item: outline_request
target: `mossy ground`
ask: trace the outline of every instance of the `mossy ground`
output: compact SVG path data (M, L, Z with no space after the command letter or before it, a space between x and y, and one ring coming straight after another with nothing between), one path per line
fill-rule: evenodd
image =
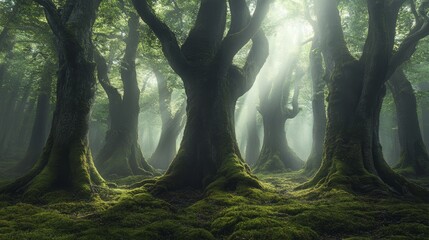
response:
M205 193L191 190L165 194L155 197L144 188L126 189L126 185L142 180L135 177L116 181L119 188L100 190L98 196L88 202L53 201L49 204L39 205L17 202L12 198L4 196L0 198L0 239L126 239L184 239L188 240L221 239L399 239L429 239L429 203L414 202L409 199L387 198L374 198L358 196L339 190L332 190L328 192L308 191L293 191L295 187L307 179L298 173L284 173L272 175L258 175L264 186L264 190L240 188L231 193L214 190Z

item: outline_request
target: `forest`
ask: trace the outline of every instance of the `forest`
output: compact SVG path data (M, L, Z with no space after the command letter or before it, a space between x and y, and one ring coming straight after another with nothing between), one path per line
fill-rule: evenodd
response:
M429 239L429 0L59 0L0 0L0 240L100 240L133 239L162 240L231 240L344 239L353 240L376 239Z

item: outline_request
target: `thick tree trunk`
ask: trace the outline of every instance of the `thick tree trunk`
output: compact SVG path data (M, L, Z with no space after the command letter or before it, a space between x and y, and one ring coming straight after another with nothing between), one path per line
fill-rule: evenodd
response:
M158 84L159 100L159 107L161 118L162 125L160 138L157 146L154 152L151 157L150 162L151 165L158 169L166 170L170 164L177 152L177 139L183 127L183 118L186 109L184 103L181 107L174 115L171 111L171 100L172 90L168 88L167 80L160 71L154 70L157 80Z
M27 199L38 199L48 192L57 191L63 191L68 192L72 198L89 198L95 191L94 186L101 185L105 182L98 173L94 166L88 144L88 124L91 105L94 94L95 77L94 73L95 67L92 56L93 52L91 40L91 30L95 17L95 13L98 5L97 1L79 0L65 6L64 12L69 12L69 15L61 15L49 6L45 6L47 18L58 39L59 70L56 95L57 99L50 134L42 154L33 169L26 175L0 189L0 193L11 193L18 194L23 193Z
M381 89L373 106L369 109L357 108L361 93L359 79L363 77L363 72L360 63L352 61L336 68L332 75L334 77L329 84L328 111L328 120L324 148L324 156L321 167L311 180L298 188L305 188L313 186L321 186L329 188L340 188L358 193L386 194L391 191L403 195L409 194L426 198L424 189L409 182L397 174L388 166L383 157L379 137L379 120L385 89Z
M227 1L207 0L201 1L195 24L181 48L174 34L165 23L160 20L146 1L133 0L133 4L142 18L150 27L161 43L163 52L173 70L181 77L184 83L187 97L187 120L183 139L178 153L164 176L156 181L154 190L171 190L187 188L233 190L242 187L261 187L260 183L251 175L250 170L241 157L237 144L235 132L234 116L236 100L251 88L268 55L268 42L260 27L263 20L268 10L269 2L258 0L252 17L245 0L234 0L229 1L231 16L231 22L229 30L225 37L227 14ZM239 67L233 64L234 57L251 39L253 44L243 67Z
M304 169L305 174L309 175L313 175L320 167L323 155L323 144L325 136L326 128L326 123L325 96L324 92L325 88L325 84L323 64L322 53L320 47L320 39L315 37L312 44L310 55L310 63L312 83L312 101L313 123L313 131L312 135L313 139L311 151L310 155L307 160Z
M248 163L251 167L255 165L260 154L261 145L260 141L258 124L257 123L257 114L256 109L253 109L252 112L250 119L247 124L247 133L248 139L247 137L246 152L245 158L247 165Z
M135 62L137 49L139 41L139 35L138 31L139 23L139 19L137 15L132 15L129 20L129 33L126 42L126 48L121 67L121 79L123 83L124 91L122 99L116 89L112 89L111 85L102 82L102 85L108 94L109 98L109 112L111 121L110 128L106 135L105 144L97 156L96 162L103 176L111 178L125 177L132 175L153 175L155 170L146 162L144 158L138 142L138 118L140 110L139 104L140 92L137 80ZM105 67L105 73L107 77L107 68ZM98 61L99 66L101 61Z
M321 35L323 54L333 60L334 66L328 82L329 95L328 100L328 118L324 148L324 156L321 167L313 178L299 188L303 188L315 186L329 188L341 188L350 192L383 194L394 193L414 196L424 199L429 199L427 191L423 188L409 182L404 178L393 171L384 160L379 139L379 122L382 103L385 93L385 82L404 60L417 44L408 38L398 51L394 55L393 51L396 22L402 2L366 1L369 15L369 25L368 34L361 59L357 60L350 54L345 41L338 9L338 2L327 0L315 1L315 7L318 18L318 25Z
M389 85L392 92L396 108L399 139L401 151L399 164L396 167L401 174L423 176L428 175L429 171L429 157L425 146L423 140L420 128L417 112L417 103L414 91L411 84L406 77L403 70L399 69L395 73L389 80Z
M236 99L231 98L229 91L225 86L213 86L207 81L201 80L186 85L187 98L187 120L183 139L178 153L169 168L164 177L159 180L158 186L164 187L168 189L178 189L188 187L198 188L211 187L218 187L222 189L235 189L241 184L243 184L255 187L260 187L259 182L251 175L249 167L244 162L238 148L235 136L234 113Z
M23 159L19 162L15 168L15 171L23 173L31 169L41 154L47 139L49 122L50 103L52 83L53 77L52 78L51 62L47 62L40 82L39 94L38 94L36 110L35 117L31 133L31 138L27 150Z

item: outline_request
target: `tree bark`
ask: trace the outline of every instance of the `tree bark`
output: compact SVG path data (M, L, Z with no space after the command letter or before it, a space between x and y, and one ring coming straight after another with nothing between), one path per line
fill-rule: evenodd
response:
M91 40L92 28L99 2L94 0L68 0L60 12L54 3L48 0L36 0L36 2L43 6L49 24L58 41L58 51L59 65L56 96L57 100L50 133L42 154L38 161L29 173L12 183L1 188L0 193L24 194L25 199L32 200L43 200L43 194L54 191L63 191L70 194L71 198L89 198L95 191L94 186L103 185L104 181L95 168L88 145L88 123L91 105L93 99L95 81L92 44Z
M389 85L392 92L396 108L398 127L398 132L401 151L399 164L396 167L402 175L424 176L429 174L429 157L424 144L420 128L417 112L417 103L415 94L412 86L402 69L398 69L395 73L389 80Z
M321 49L320 40L318 36L317 30L315 27L315 36L313 40L312 45L310 52L310 64L312 84L312 101L313 123L313 134L312 132L313 141L312 145L311 152L305 164L304 173L308 175L313 175L320 167L323 155L323 144L325 136L326 130L326 123L325 96L324 92L325 88L325 84L323 64L322 53Z
M49 122L50 103L52 83L53 79L51 65L53 64L49 61L47 61L41 78L39 92L37 99L37 103L35 117L32 130L31 135L30 141L26 152L24 158L19 162L15 168L15 171L22 173L24 173L31 169L31 168L36 162L38 158L41 154L47 139Z
M181 145L178 153L165 174L155 183L154 191L173 190L186 188L235 190L240 186L260 187L259 182L252 176L239 151L235 135L234 118L235 104L238 98L250 89L268 54L267 40L259 28L268 10L268 1L258 1L254 14L251 18L248 7L244 0L229 1L232 20L230 30L224 38L227 9L226 1L210 0L202 0L195 24L182 47L179 46L174 33L169 29L167 25L157 18L147 1L134 0L133 4L144 21L148 24L162 44L164 54L172 68L183 80L187 97L187 120ZM244 45L252 39L253 45L243 69L233 65L233 58Z
M151 165L158 169L166 170L170 164L177 152L177 139L184 125L184 118L183 120L186 108L184 103L180 108L174 115L171 111L171 100L172 90L168 88L167 84L167 80L160 71L154 70L158 84L159 100L159 105L162 125L160 138L157 146L149 161Z
M129 32L126 41L126 48L123 60L121 66L121 78L124 88L124 92L123 96L111 85L107 75L107 64L99 53L96 57L99 73L99 81L108 95L109 101L110 127L106 135L105 144L97 155L96 162L102 175L109 178L113 178L124 177L132 175L147 175L152 176L155 170L146 162L144 158L138 142L138 118L140 110L139 104L140 94L137 79L135 63L137 49L139 42L139 35L138 31L139 25L139 17L132 13L128 22Z

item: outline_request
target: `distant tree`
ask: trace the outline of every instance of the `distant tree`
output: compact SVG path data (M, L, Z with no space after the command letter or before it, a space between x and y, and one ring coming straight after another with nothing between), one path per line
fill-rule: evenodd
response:
M139 18L137 14L133 13L129 13L130 17L128 21L128 35L125 41L126 43L125 53L122 60L120 73L124 89L123 96L110 82L107 63L103 56L97 50L95 59L97 63L98 75L99 82L107 94L109 103L109 112L110 122L109 129L106 135L105 144L97 155L96 162L103 176L110 177L123 177L133 175L154 175L154 170L146 161L138 143L138 118L140 110L139 102L140 96L140 90L138 85L136 69L136 59L138 46L140 41L139 28Z
M14 170L18 172L25 172L31 169L36 162L38 158L41 154L44 146L46 142L47 138L49 124L50 102L52 89L53 75L53 64L51 61L47 60L41 76L40 85L38 90L37 103L35 115L29 144L24 157L17 165Z
M252 109L250 109L249 114L249 118L247 122L247 140L245 156L246 163L247 163L251 166L255 165L259 156L261 147L261 143L259 135L259 132L260 126L258 126L258 115L257 111L256 106L252 106Z
M297 82L303 77L304 72L297 64L297 56L291 56L282 68L279 73L266 89L262 90L260 96L260 104L259 111L262 116L264 129L264 135L262 149L254 168L254 172L277 172L295 170L301 169L304 163L288 145L286 137L285 127L285 123L288 119L292 119L296 117L300 111L298 100L299 98L299 87ZM289 96L293 88L293 97Z
M326 120L325 92L326 80L325 78L329 76L329 70L324 68L320 37L320 33L316 21L311 17L308 2L306 2L305 11L305 17L312 27L314 34L309 56L312 85L312 104L313 120L312 145L311 152L304 166L304 172L308 175L312 175L320 168L323 156L323 143L325 138L326 128ZM326 66L329 67L329 59L325 59Z
M414 90L410 82L402 69L398 69L388 81L388 85L392 93L396 108L399 141L401 149L400 154L400 161L396 168L403 174L408 175L427 176L429 173L429 156L424 143L417 113L417 102Z
M159 169L166 170L174 158L177 151L177 146L176 142L181 130L183 129L185 121L184 117L186 110L186 104L182 103L178 110L174 114L172 107L172 94L173 89L168 86L167 81L168 81L164 73L157 69L153 69L157 80L159 103L159 107L162 125L160 138L157 146L149 161L151 165Z

